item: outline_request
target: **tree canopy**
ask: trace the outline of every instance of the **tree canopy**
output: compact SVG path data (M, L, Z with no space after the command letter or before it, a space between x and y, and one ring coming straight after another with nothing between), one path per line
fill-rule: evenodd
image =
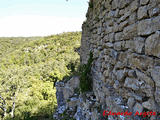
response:
M77 32L73 33L72 32L68 33L65 33L57 35L54 35L46 37L14 38L0 38L0 43L1 41L0 48L0 117L7 120L11 119L20 120L28 120L26 119L35 120L41 118L51 118L57 103L55 93L54 82L64 79L67 79L71 73L75 71L76 67L79 63L79 54L74 50L80 47L81 32Z

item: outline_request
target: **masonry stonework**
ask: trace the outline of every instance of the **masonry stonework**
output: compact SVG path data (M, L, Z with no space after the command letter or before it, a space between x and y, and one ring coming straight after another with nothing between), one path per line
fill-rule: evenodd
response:
M72 111L73 115L76 120L142 120L143 116L138 115L134 116L134 113L139 112L155 111L158 115L146 116L145 119L157 120L160 119L159 115L160 109L160 0L90 0L88 11L86 15L87 19L82 26L81 54L81 64L86 64L89 57L89 53L92 52L94 60L91 69L93 84L93 91L82 94L74 93L74 86L78 87L79 83L77 77L70 80L73 82L61 83L57 84L57 93L58 99L64 98L64 100L60 100L62 105L59 111L63 112L66 108ZM128 116L120 115L109 115L108 118L103 117L103 110L115 112L132 112L133 114Z
M94 62L92 67L93 89L96 101L103 109L116 112L127 111L135 112L138 111L143 112L148 110L153 111L160 112L160 0L94 0L94 2L90 1L92 5L88 8L87 19L83 24L82 40L81 51L81 64L86 63L88 57L89 51L92 51L94 56ZM117 119L122 119L119 115ZM152 119L156 119L156 117L152 116ZM111 119L116 119L111 116L110 116ZM94 113L94 110L90 112ZM134 119L134 116L131 117Z

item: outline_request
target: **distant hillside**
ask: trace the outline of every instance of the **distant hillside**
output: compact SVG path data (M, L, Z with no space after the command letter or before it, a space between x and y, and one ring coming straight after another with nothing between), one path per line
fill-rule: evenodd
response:
M56 105L54 82L60 80L64 79L71 75L76 69L79 62L79 55L75 50L80 47L81 32L72 32L66 33L46 37L14 38L0 38L0 119L5 116L6 119L9 120L12 116L16 120L34 120L38 119L43 118L43 120L52 118L52 114Z

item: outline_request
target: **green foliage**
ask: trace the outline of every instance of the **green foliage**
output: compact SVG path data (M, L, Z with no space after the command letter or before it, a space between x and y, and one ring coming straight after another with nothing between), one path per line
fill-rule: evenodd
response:
M92 83L91 72L91 68L93 60L93 56L92 52L90 52L90 56L88 60L88 63L83 65L82 67L81 65L80 72L80 89L82 93L92 90Z
M14 38L0 38L0 95L5 99L7 112L6 120L12 119L13 120L40 120L51 119L57 104L56 97L56 91L53 85L55 82L61 80L70 76L76 70L79 63L79 56L75 49L80 47L81 32L70 32L46 37ZM4 111L0 109L0 119L4 115ZM14 110L14 118L11 117L11 111ZM13 103L15 103L15 109L14 109Z

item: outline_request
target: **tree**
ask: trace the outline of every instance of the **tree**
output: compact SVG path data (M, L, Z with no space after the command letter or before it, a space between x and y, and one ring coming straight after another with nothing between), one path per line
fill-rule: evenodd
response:
M3 112L3 116L1 117L5 117L6 115L6 109L7 111L6 106L6 102L4 98L0 95L0 108L1 108Z

